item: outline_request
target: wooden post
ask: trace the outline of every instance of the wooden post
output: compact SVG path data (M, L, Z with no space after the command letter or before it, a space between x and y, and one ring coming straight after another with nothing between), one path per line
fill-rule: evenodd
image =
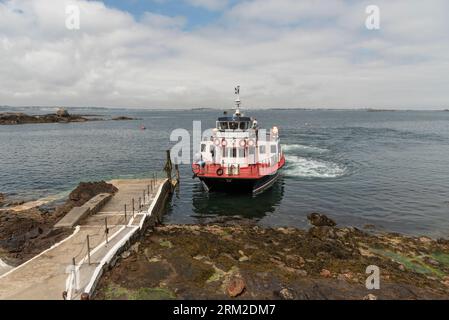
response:
M176 176L177 181L179 184L180 178L179 165L177 164L175 164Z
M167 175L167 178L170 183L172 182L172 171L173 167L170 155L170 150L167 150L166 152L167 158L166 163L164 169Z
M134 217L135 206L134 201L134 197L132 200L132 213Z
M145 202L146 198L146 193L144 189L143 191L143 204L145 204L146 200Z
M142 208L141 197L139 197L139 212L140 212Z
M125 213L124 211L125 224L127 224L127 216L126 203L125 206ZM134 203L133 205L133 216L134 214Z
M72 259L72 264L73 268L72 273L73 271L73 281L75 288L75 290L79 289L77 287L77 282L76 265L76 261L74 256Z

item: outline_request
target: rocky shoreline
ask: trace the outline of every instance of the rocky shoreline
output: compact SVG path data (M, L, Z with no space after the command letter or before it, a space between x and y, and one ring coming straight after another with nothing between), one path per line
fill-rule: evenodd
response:
M146 237L122 255L114 267L104 275L96 291L95 299L319 299L449 299L449 240L435 240L425 237L408 237L392 233L372 234L353 228L324 225L313 226L308 231L294 228L263 228L251 221L238 219L230 221L201 225L162 225L147 233ZM380 290L370 290L366 289L366 268L371 265L379 266L380 272Z
M73 231L64 229L54 230L53 225L74 207L81 206L97 194L104 193L115 193L117 190L114 186L103 181L97 182L80 183L69 195L66 201L62 204L57 206L45 205L29 208L22 210L16 210L19 203L8 202L6 196L0 193L0 258L9 265L16 266L24 262L67 237Z
M379 233L365 231L350 227L338 227L332 219L318 213L308 215L311 227L308 231L295 228L263 228L254 221L235 217L218 219L205 224L189 225L160 225L151 230L147 230L145 236L119 257L109 271L102 277L93 298L98 299L449 299L449 240L424 237L413 237L392 233ZM80 183L61 206L41 205L30 207L9 202L6 196L0 193L0 257L3 269L19 265L68 236L72 230L53 230L54 224L75 206L80 206L96 195L104 192L113 193L117 190L113 185L102 182ZM380 271L380 290L370 290L366 288L367 266L378 266Z

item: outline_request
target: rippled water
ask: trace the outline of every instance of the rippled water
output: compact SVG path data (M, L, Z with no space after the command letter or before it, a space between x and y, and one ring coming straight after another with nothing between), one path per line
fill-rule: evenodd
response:
M212 194L205 193L198 181L190 179L192 175L188 165L181 166L182 179L179 191L173 198L166 220L170 222L185 223L204 221L217 216L240 215L257 219L261 225L287 225L301 227L307 226L306 215L313 211L323 212L335 218L339 224L360 226L372 224L381 229L412 234L426 234L434 236L449 236L449 112L418 112L412 111L388 112L307 110L255 110L246 113L256 117L262 126L279 125L287 163L280 180L271 190L257 196ZM79 113L99 114L108 117L115 115L129 115L142 118L141 121L119 121L11 126L0 126L0 192L8 193L12 197L36 198L65 192L81 181L127 177L148 176L163 166L166 149L173 145L169 140L170 132L178 127L192 131L192 120L202 120L203 130L212 126L220 112L209 110L179 111L151 111L92 109L79 109ZM149 130L139 131L140 124L144 124ZM44 112L38 108L28 113Z

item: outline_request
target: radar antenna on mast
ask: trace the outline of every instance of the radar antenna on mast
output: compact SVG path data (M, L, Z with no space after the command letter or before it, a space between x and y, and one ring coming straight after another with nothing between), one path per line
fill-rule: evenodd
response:
M235 87L235 93L237 96L235 103L236 107L235 116L239 116L241 115L240 108L241 103L240 96L240 87L239 85Z

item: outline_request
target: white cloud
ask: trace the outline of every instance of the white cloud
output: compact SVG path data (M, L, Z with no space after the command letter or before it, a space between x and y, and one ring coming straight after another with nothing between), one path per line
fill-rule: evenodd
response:
M142 107L232 107L233 85L241 84L245 105L253 107L401 107L409 108L447 107L449 103L449 24L444 14L449 7L445 0L423 2L418 0L376 1L381 10L381 31L369 31L365 29L365 6L371 3L336 0L309 1L277 0L247 0L225 10L222 18L211 25L191 30L185 29L186 17L170 17L148 12L138 21L128 13L107 7L102 2L58 0L7 0L0 3L0 105L84 105ZM65 6L76 2L81 7L81 31L72 31L65 29ZM203 5L218 11L217 1L197 1L196 5Z
M188 4L199 7L203 7L210 10L219 10L224 8L227 7L229 1L227 0L185 0Z

